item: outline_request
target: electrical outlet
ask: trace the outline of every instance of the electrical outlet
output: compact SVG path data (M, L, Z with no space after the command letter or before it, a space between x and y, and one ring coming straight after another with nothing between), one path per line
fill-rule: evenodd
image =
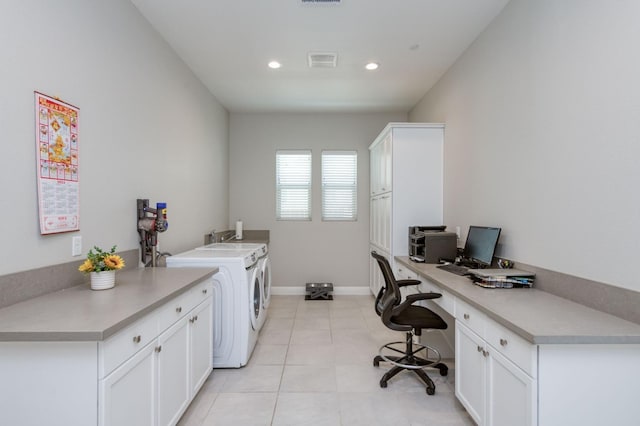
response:
M82 237L80 236L75 236L73 237L72 238L72 256L80 256L82 253Z

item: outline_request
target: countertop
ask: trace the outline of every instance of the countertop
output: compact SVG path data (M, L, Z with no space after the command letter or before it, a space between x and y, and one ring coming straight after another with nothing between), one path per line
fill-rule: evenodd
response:
M412 262L408 257L399 256L395 258L399 263L486 314L487 316L534 344L640 344L640 325L588 307L534 288L494 289L486 289L473 284L469 278L460 276L438 269L437 265Z
M141 268L124 271L119 271L116 275L116 285L112 289L96 291L90 289L89 283L34 298L0 309L0 341L98 341L103 340L217 272L217 268Z

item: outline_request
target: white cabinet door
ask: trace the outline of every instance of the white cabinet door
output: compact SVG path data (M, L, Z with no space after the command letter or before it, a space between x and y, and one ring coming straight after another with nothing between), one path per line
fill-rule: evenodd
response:
M371 148L370 155L370 178L371 196L376 195L390 191L392 187L391 183L392 175L392 136L390 131L384 138L384 139Z
M391 252L392 232L392 194L390 193L381 196L379 207L380 209L380 220L379 229L381 246L386 252Z
M101 400L99 406L100 426L154 426L156 409L155 378L156 370L155 343L150 343L101 381Z
M380 197L371 197L370 204L370 243L377 246L381 246L380 241L380 234L379 230L381 218L380 215Z
M487 361L487 390L488 400L486 424L496 426L510 426L514 425L531 426L537 424L535 407L536 387L536 381L525 373L513 363L489 346L486 351L488 352Z
M186 409L190 400L189 375L189 321L184 317L159 336L155 350L157 355L158 387L158 426L175 425L182 414Z
M391 230L392 196L390 192L386 194L372 197L370 201L370 228L370 243L389 253L391 245Z
M483 353L485 342L472 331L456 320L455 351L456 362L455 381L455 393L457 397L467 410L476 423L480 425L484 424L484 414L486 402L486 382L485 365L486 361Z
M190 348L191 352L190 356L191 360L190 367L190 383L191 393L194 397L211 372L213 359L213 334L212 327L213 319L211 298L209 298L193 310L190 316L191 325L190 334Z
M379 172L380 180L380 192L382 193L387 192L392 190L392 135L390 132L380 145L381 149L379 163L380 161L380 168Z
M456 321L456 376L455 381L456 395L478 425L505 426L515 425L530 426L537 424L536 401L537 394L536 390L537 382L474 332L459 321Z
M373 147L370 151L370 193L372 196L376 195L380 193L381 183L380 168L381 152L381 148L380 144Z

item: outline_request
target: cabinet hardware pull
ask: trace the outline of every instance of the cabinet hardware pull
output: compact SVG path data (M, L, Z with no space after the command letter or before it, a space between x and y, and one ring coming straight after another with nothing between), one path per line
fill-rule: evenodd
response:
M463 315L463 316L465 320L468 320L470 317L470 315L466 313Z
M133 337L133 342L136 343L140 343L141 341L141 335L138 335Z
M509 342L505 339L502 339L501 337L500 341L500 345L502 346L506 346L508 343Z
M484 357L487 357L489 354L489 352L484 350L483 349L482 353Z
M197 321L198 320L198 316L197 315L194 317L194 321Z
M207 289L203 289L202 292L203 294L207 294Z
M480 352L484 351L483 350L483 347L482 347L478 345L477 347L477 351Z
M182 307L177 307L176 310L177 313L181 313L182 309Z
M160 353L162 349L162 348L161 344L159 347L158 345L155 349L155 352L158 353Z
M193 323L195 320L195 318L193 317L189 319L189 322Z

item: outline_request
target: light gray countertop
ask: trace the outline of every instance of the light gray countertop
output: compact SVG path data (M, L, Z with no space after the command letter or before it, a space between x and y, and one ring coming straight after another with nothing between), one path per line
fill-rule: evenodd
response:
M521 288L509 289L487 289L473 284L469 278L456 275L437 268L437 265L412 262L409 257L395 257L398 262L481 311L489 317L534 344L640 344L640 325L625 320L534 288L530 289Z
M119 271L116 275L116 285L112 289L96 291L91 290L89 283L34 298L0 309L0 341L96 341L103 340L217 272L217 268L141 268L124 271Z

